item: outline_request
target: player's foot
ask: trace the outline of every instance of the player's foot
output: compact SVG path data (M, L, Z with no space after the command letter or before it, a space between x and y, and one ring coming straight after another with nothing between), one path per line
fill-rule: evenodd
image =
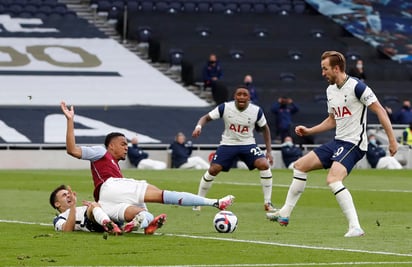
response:
M233 204L235 197L231 195L228 195L218 200L214 205L216 207L221 210L225 210L225 209Z
M167 214L161 214L159 215L153 219L153 220L149 225L144 231L146 235L150 235L154 234L157 229L161 228L166 221Z
M271 202L268 202L264 204L264 210L270 212L274 212L278 210L273 206Z
M193 206L192 209L194 211L201 211L201 206Z
M364 236L365 234L365 232L360 228L352 228L343 236L346 237L357 237Z
M280 216L279 211L276 211L272 213L266 213L266 217L271 221L275 221L277 222L282 226L287 226L289 223L289 219L288 217L284 217Z
M126 234L127 233L134 231L137 231L140 227L142 223L145 218L145 217L142 213L138 213L133 219L124 226L123 230Z
M109 233L111 234L120 235L122 234L122 230L119 228L117 224L112 221L108 220L104 220L102 225L104 230Z

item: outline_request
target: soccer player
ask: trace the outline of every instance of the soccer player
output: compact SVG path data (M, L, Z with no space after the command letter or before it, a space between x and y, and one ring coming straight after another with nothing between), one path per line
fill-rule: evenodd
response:
M94 202L84 202L82 206L76 206L77 200L76 193L72 191L70 187L65 185L60 185L50 195L50 205L60 213L54 218L53 223L55 230L67 232L75 231L98 232L102 232L104 231L115 234L121 234L122 232L116 223L114 223L102 209L98 203Z
M371 88L361 81L345 74L346 62L345 58L341 53L334 51L325 51L321 57L321 64L322 76L328 81L329 85L326 90L327 100L328 117L320 123L312 127L298 125L295 129L296 135L301 136L317 134L335 128L335 138L331 141L318 147L297 160L294 165L293 178L284 205L280 210L273 213L267 213L267 218L284 226L288 225L290 216L305 187L309 171L325 168L329 170L326 178L326 182L334 195L349 224L345 237L354 237L363 236L365 233L360 224L355 206L350 191L344 186L343 181L355 165L366 153L368 140L366 135L367 115L367 108L376 114L387 135L389 143L389 151L392 157L397 151L398 147L388 115L378 100Z
M215 178L221 171L229 171L235 160L239 159L246 163L250 171L256 168L260 171L260 179L263 190L264 200L264 207L266 211L275 211L271 201L272 189L272 174L270 166L274 163L271 153L271 141L270 130L263 111L259 106L255 105L250 102L250 91L244 86L239 86L234 93L234 101L226 102L219 105L211 111L200 118L192 134L195 138L200 136L203 126L210 121L222 118L224 122L225 127L220 144L212 160L208 170L204 174L201 179L198 190L198 195L204 197L210 189ZM256 143L253 132L256 126L262 131L266 147L266 156ZM194 206L193 210L200 210L200 207Z
M80 146L76 145L74 131L74 106L68 108L65 102L61 102L61 108L67 120L66 141L66 150L68 154L76 158L90 161L91 171L94 183L94 199L101 205L112 220L117 221L125 221L129 222L126 226L125 233L139 227L142 220L139 214L124 213L130 205L141 207L147 210L146 202L186 206L212 206L217 208L223 210L232 204L234 197L229 195L220 199L212 199L201 197L191 193L162 190L155 186L150 184L145 180L138 180L127 178L123 178L118 162L127 158L128 144L125 134L114 132L108 134L105 139L105 147L101 146ZM145 234L152 234L163 225L166 219L166 214L161 214L150 222L149 226L145 228Z

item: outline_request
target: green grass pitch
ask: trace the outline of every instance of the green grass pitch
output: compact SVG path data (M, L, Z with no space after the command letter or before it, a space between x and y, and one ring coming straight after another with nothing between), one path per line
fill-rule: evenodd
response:
M147 204L152 214L168 213L167 223L154 236L146 236L140 233L131 233L120 236L110 236L105 241L102 234L78 232L68 233L55 232L51 224L55 213L48 203L50 191L62 183L71 185L78 195L78 200L92 200L92 181L89 170L0 170L0 234L1 266L207 266L346 266L350 265L369 266L412 266L412 171L354 170L344 183L352 193L362 226L367 234L360 238L343 238L347 228L347 223L333 195L325 184L326 170L310 173L306 189L293 213L288 227L282 227L265 219L262 194L258 172L234 169L229 172L219 174L207 197L215 198L230 194L236 195L235 204L229 209L238 216L239 222L237 230L230 234L217 233L213 227L212 220L218 209L204 206L201 212L192 211L191 207L185 207L156 204ZM186 170L146 171L134 170L123 170L125 177L144 179L160 188L179 191L197 192L198 183L204 171ZM274 170L273 202L278 208L283 204L292 175L291 170Z

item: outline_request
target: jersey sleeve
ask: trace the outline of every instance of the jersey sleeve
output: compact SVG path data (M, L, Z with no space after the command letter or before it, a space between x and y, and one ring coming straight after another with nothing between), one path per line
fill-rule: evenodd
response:
M63 225L66 222L68 214L69 214L69 210L66 211L60 214L54 218L53 223L55 231L62 231Z
M354 88L354 92L359 101L366 106L368 106L374 102L378 101L377 100L377 98L372 89L363 82L362 81L358 81L355 86Z
M208 114L211 119L214 120L221 118L223 115L223 113L225 105L223 102L222 104L221 104L216 107L211 111Z
M259 109L257 119L257 120L256 124L260 127L262 127L266 125L267 123L267 121L264 114L263 110L260 107Z
M107 151L104 147L100 146L81 146L82 152L82 159L85 160L95 161L103 157Z

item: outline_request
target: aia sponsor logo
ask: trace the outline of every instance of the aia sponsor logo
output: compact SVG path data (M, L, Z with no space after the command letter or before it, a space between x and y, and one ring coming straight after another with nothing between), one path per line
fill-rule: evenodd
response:
M348 107L346 106L339 107L340 106L336 107L332 107L335 118L344 118L346 116L351 116L352 114Z

